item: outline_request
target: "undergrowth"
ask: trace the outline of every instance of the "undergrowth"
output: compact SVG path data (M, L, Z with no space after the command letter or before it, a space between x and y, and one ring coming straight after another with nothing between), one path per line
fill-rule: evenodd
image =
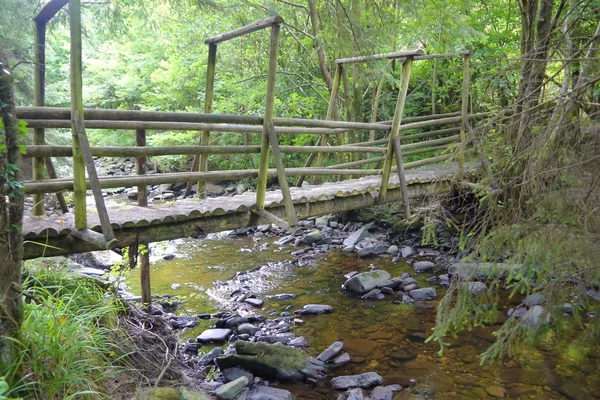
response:
M24 319L18 344L20 349L18 361L0 371L0 377L7 377L6 381L11 381L10 377L23 373L23 377L15 387L6 388L0 397L18 397L30 399L54 399L105 398L105 380L123 371L125 367L121 361L122 353L115 341L115 322L121 306L112 299L108 298L96 284L88 279L78 278L59 270L40 269L26 278L23 285L26 302L24 309Z

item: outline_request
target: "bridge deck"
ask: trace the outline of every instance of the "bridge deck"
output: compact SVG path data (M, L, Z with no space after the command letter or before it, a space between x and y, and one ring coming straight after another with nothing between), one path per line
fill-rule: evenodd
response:
M136 240L157 241L261 224L268 222L249 212L255 208L255 191L229 197L225 196L201 200L189 198L141 207L134 203L106 199L109 216L116 235L122 245L128 245ZM381 176L368 176L356 179L290 188L292 196L299 218L353 210L377 204L377 194ZM69 235L74 229L73 213L43 217L25 216L23 224L26 258L95 250L89 245ZM422 197L430 191L432 182L447 182L456 171L456 164L449 163L444 165L432 165L418 169L406 171L410 197ZM284 217L283 200L280 189L268 192L264 208L275 215ZM401 200L398 177L395 173L391 178L386 202ZM99 220L92 200L88 207L88 226L100 232ZM39 245L45 243L57 248Z

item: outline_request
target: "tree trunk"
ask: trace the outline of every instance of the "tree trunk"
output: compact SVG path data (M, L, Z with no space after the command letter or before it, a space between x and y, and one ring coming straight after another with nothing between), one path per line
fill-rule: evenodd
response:
M18 140L18 129L15 110L12 83L12 75L6 64L4 56L0 53L0 117L4 134L0 134L0 145L6 145L4 149L0 148L0 187L9 184L9 192L0 196L0 370L16 362L18 349L16 342L10 339L18 339L23 316L21 297L21 267L23 252L23 241L21 232L23 215L23 204L24 198L21 183L21 155ZM14 385L20 378L18 368L15 375L7 377L9 385Z

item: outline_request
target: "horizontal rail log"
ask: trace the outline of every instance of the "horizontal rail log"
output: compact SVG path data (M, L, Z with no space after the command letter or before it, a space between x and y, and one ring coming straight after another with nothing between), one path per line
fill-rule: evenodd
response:
M425 165L431 164L444 161L447 160L453 156L453 154L446 154L448 155L443 155L425 159L416 161L409 163L404 164L404 169L410 169ZM393 166L395 167L392 167L392 171L396 171L397 167Z
M377 55L348 58L334 60L336 64L352 63L369 61L373 60L384 59L397 59L400 61L404 61L406 57L412 54L401 54L406 52L397 52L395 53L381 54ZM421 54L412 56L414 61L447 58L462 56L471 54L471 51L462 51L454 53L424 54L421 49Z
M258 177L258 169L252 169L250 170L210 171L202 172L192 172L160 174L137 176L104 177L99 179L101 188L130 187L130 186L147 185L168 184L173 183L194 182L200 179L207 181L216 181L251 178ZM306 175L333 176L358 176L379 175L381 171L377 169L362 170L344 169L310 168L290 168L285 170L287 177ZM25 194L44 193L52 193L65 190L73 190L73 180L63 179L57 180L31 181L24 182ZM277 176L276 169L268 169L268 176L273 177ZM2 193L8 192L8 187L2 186ZM87 187L91 188L89 181L86 181Z
M231 31L224 33L205 39L204 44L216 44L239 37L260 30L265 29L269 27L274 24L279 24L284 22L283 18L279 16L275 16L266 18L253 23Z
M428 147L422 149L414 150L406 152L403 152L403 157L421 154L435 151L444 150L450 147L447 143L446 145L444 145Z
M335 62L337 64L342 64L364 62L377 60L384 59L393 59L409 57L410 56L415 57L424 55L423 49L416 49L414 50L409 50L397 52L393 52L384 54L377 54L373 55L352 57L348 58L336 59Z
M341 168L345 168L363 165L367 164L380 162L385 160L385 157L375 157L369 159L361 160L334 165L326 167L326 168L331 169Z
M176 155L213 154L251 154L260 153L261 149L260 145L250 146L196 146L138 147L131 146L121 147L111 146L91 147L92 156L103 157L146 157ZM348 152L371 153L379 154L385 153L386 149L374 147L340 146L280 146L281 153L323 153ZM26 147L26 153L23 157L72 157L72 147L67 146L31 145Z
M431 120L412 123L400 125L400 131L402 131L424 127L441 125L459 123L462 117L458 116L456 117L451 117ZM474 114L468 116L468 120L479 120L488 117L492 116L493 113L489 112L484 113Z
M453 112L455 113L450 113L438 114L428 115L413 117L403 118L402 122L404 124L416 122L433 120L438 119L459 116L461 112ZM387 124L392 124L392 120L387 120L383 121L378 122L380 123Z
M183 112L164 112L152 111L95 109L84 108L86 122L91 121L159 122L232 124L263 125L263 116L236 115L232 114L214 114ZM356 129L390 131L390 126L385 124L338 121L315 120L295 118L274 118L273 122L276 127L305 127ZM70 120L70 109L49 107L16 107L17 118L24 120ZM131 129L151 129L144 126Z
M449 128L415 134L408 135L404 135L400 137L401 142L416 139L426 138L428 137L446 135L444 134L459 132L461 128L455 127L457 128ZM377 145L384 144L388 143L389 139L385 138L380 140L371 141L349 144L351 146L372 146Z
M454 135L448 137L432 140L413 143L404 145L401 146L402 150L407 150L427 146L431 146L451 143L456 141L460 139L460 135Z

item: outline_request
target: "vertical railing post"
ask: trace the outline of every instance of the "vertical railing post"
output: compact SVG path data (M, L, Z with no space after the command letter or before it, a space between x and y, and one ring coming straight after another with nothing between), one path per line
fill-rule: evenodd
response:
M87 228L86 201L85 162L76 126L76 117L80 116L83 122L82 75L82 46L81 5L80 0L69 0L70 42L70 73L71 107L72 141L73 153L74 196L74 207L75 227L79 229Z
M34 106L43 106L45 102L45 54L46 32L46 23L42 21L35 21L35 39L34 62ZM38 181L44 179L44 157L35 157L33 160L33 180ZM33 194L33 215L40 216L45 214L44 203L44 193ZM45 128L34 128L33 145L41 145L45 144Z
M403 63L396 108L389 136L388 144L387 148L378 198L378 202L383 202L386 198L389 182L394 154L394 140L399 135L408 88L413 61L413 56L408 56ZM407 199L405 199L405 204L407 204ZM404 179L403 175L400 179Z
M460 136L460 141L458 157L458 167L457 174L458 180L462 180L464 173L464 159L466 140L466 125L468 113L469 87L470 61L470 53L464 54L464 67L462 87L461 121Z
M259 210L264 208L264 204L266 195L269 155L269 143L268 128L273 125L274 89L276 70L276 56L278 45L279 24L274 24L271 28L270 48L269 59L269 65L267 81L267 89L265 105L265 110L263 124L263 133L261 139L261 148L257 186L256 203ZM272 67L272 60L274 57L274 64Z
M137 188L137 198L138 206L144 206L144 207L148 205L147 198L147 185L139 185ZM147 171L146 161L148 160L143 156L136 158L136 171L138 175L145 175ZM136 146L142 147L146 146L146 130L142 129L136 129Z
M204 113L211 113L212 111L214 84L217 47L217 43L210 43L208 56L206 78L206 84L204 108ZM192 167L192 172L199 170L202 171L208 171L208 160L209 154L195 155ZM200 179L197 183L197 195L201 198L206 198L206 182ZM205 146L209 145L210 131L206 130L201 132L200 145ZM190 195L193 184L192 182L188 182L186 189L185 196L186 197Z

